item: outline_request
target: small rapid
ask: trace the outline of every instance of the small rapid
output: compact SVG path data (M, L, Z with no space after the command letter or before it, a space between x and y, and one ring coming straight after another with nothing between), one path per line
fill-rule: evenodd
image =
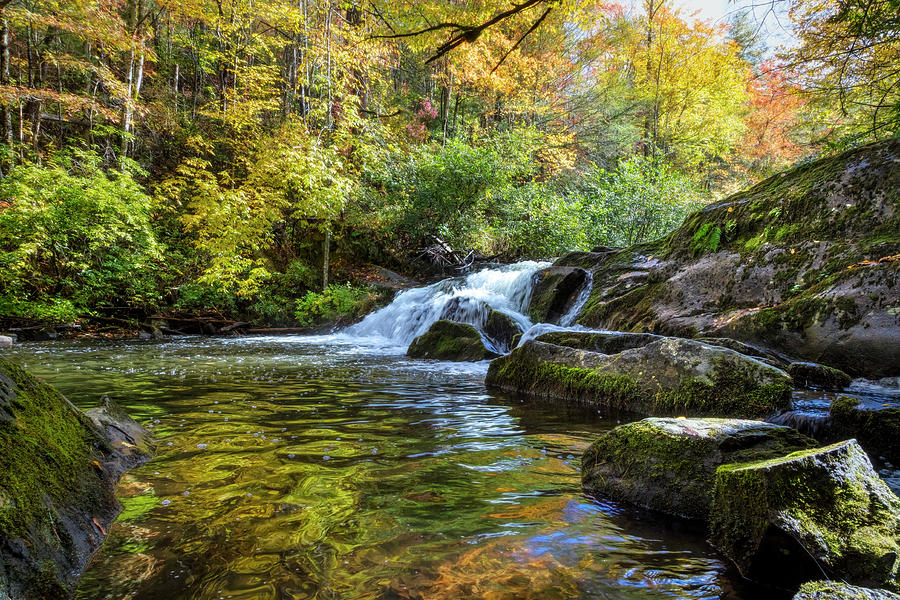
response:
M359 323L347 328L335 336L346 341L360 342L370 340L405 350L414 339L426 332L433 323L444 318L482 328L492 309L510 316L526 332L533 324L525 312L534 284L534 274L540 269L550 265L546 262L524 261L497 268L482 270L465 276L450 278L427 286L401 291L389 305L367 316Z

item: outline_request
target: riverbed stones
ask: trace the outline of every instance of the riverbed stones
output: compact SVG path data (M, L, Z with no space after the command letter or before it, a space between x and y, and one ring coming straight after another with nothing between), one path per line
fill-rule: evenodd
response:
M722 464L753 461L781 456L797 450L814 447L814 441L789 428L753 420L715 419L650 418L617 427L603 435L586 450L582 459L582 484L588 492L678 516L696 519L707 519L712 500L716 468Z
M711 510L710 537L713 544L732 560L743 575L751 579L770 580L778 576L795 578L798 582L820 577L823 572L830 578L840 579L856 585L894 588L897 584L898 555L900 551L900 500L876 474L867 455L854 439L821 448L799 451L780 458L720 466L716 473L714 498Z
M10 361L0 358L0 568L0 598L23 600L69 597L81 572L92 554L99 547L119 509L114 493L115 483L123 471L150 458L145 431L109 402L89 416L81 412L52 387L35 378Z
M578 295L589 282L590 275L587 270L577 267L561 266L554 266L538 270L534 276L535 280L534 285L526 312L534 323L546 323L557 324L572 306Z
M476 361L493 358L498 355L486 348L479 332L472 325L443 320L439 320L434 323L426 333L414 339L407 352L408 356L412 358L424 358L449 361Z
M789 406L792 383L787 374L776 368L728 349L681 338L662 338L648 344L610 355L532 340L526 342L507 355L492 362L485 380L488 386L539 397L590 404L610 410L620 410L647 416L721 416L751 418L765 417Z
M865 403L859 398L849 395L841 395L831 402L829 411L832 433L846 438L853 437L872 455L883 458L895 465L900 465L900 406L872 406Z
M852 378L842 371L828 366L810 362L791 362L787 368L787 372L793 379L797 387L816 388L828 391L841 391L851 384Z
M853 586L843 582L818 580L807 582L800 586L798 592L794 595L793 600L900 600L900 595L884 589L876 589Z

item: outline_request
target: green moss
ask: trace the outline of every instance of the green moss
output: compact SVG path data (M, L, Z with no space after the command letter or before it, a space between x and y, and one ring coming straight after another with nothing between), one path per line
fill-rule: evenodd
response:
M900 407L884 407L877 410L866 410L859 407L859 398L847 395L841 395L831 402L830 411L833 431L839 436L856 438L862 447L873 455L883 457L895 464L900 463Z
M790 397L792 386L786 383L764 385L747 390L747 379L739 377L732 369L717 369L715 379L710 383L697 379L689 378L685 380L675 390L659 391L654 398L653 414L662 414L743 417L756 417L773 413L779 409L784 408Z
M477 361L497 356L485 347L478 331L470 325L441 320L433 324L427 332L413 341L408 350L407 355L414 358L428 358L440 360L461 361Z
M0 533L11 536L21 536L36 525L50 525L50 515L45 504L46 499L57 501L68 500L79 494L88 494L99 486L83 485L88 479L97 477L90 462L96 458L94 448L106 448L106 443L87 423L87 419L73 407L52 387L39 381L11 362L0 358L0 379L6 378L11 395L9 412L14 419L0 421L0 495L7 500L0 507Z

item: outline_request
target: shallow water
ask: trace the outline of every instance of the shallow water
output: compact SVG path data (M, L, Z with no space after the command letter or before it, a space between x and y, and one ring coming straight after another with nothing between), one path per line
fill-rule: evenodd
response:
M702 527L584 496L580 487L580 454L590 441L617 421L592 411L533 403L487 391L482 383L488 363L460 364L408 360L392 346L338 336L311 337L196 339L160 342L65 342L17 345L10 354L85 409L106 393L151 427L160 440L158 457L125 476L118 490L125 508L79 586L79 600L134 598L139 600L471 598L508 599L774 597L771 591L746 586L705 541Z

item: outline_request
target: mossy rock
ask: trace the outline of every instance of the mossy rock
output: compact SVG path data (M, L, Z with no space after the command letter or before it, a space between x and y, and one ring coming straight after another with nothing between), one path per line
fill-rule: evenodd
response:
M792 362L786 369L797 387L809 387L821 389L828 391L840 391L851 385L852 379L849 375L838 369L824 365L810 362Z
M730 338L718 337L701 337L696 339L701 342L731 349L742 354L755 358L782 369L786 369L791 362L788 358L781 354L755 345L742 342Z
M562 267L552 266L538 271L534 276L535 280L533 288L526 312L534 323L558 323L575 301L579 293L589 281L589 274L585 269L574 267Z
M108 403L104 410L95 412L96 422L80 411L49 385L38 380L13 363L0 358L0 566L0 595L23 600L68 597L72 592L78 576L105 536L104 531L118 514L118 505L113 492L118 477L125 469L147 460L146 432ZM129 429L138 437L130 438ZM105 426L112 431L107 437Z
M426 333L414 339L407 352L407 356L414 358L426 358L440 360L461 362L466 361L478 361L493 358L499 355L486 348L479 332L471 325L444 320L439 320L432 325Z
M846 438L853 437L872 455L883 458L895 465L900 465L900 407L866 407L858 398L848 395L841 395L832 402L830 409L831 427L833 434Z
M507 352L511 349L515 337L522 334L522 329L514 319L506 314L495 310L491 310L483 326L483 332L493 345L498 352Z
M896 588L900 538L900 501L875 472L867 455L854 439L821 448L799 451L780 458L756 462L722 465L717 469L710 527L711 542L734 562L744 576L751 579L782 584L797 583L823 575L863 586Z
M649 334L618 332L602 332L598 333L577 331L557 331L543 334L536 337L537 341L605 354L616 354L625 350L642 347L652 342L660 340L662 336Z
M758 421L731 419L690 419L650 418L617 427L596 440L582 457L582 484L588 492L678 516L706 520L712 500L716 468L724 463L745 462L781 456L797 450L813 447L814 441L789 428Z
M799 166L691 214L678 229L659 241L604 253L573 253L560 258L555 265L590 269L594 285L576 323L593 328L697 338L726 338L770 349L783 355L836 367L853 376L876 378L900 375L900 260L900 198L900 139L889 139Z
M624 411L645 416L678 416L682 415L757 418L768 416L789 406L792 387L790 378L781 370L728 349L679 338L662 338L648 344L611 355L529 340L506 356L491 362L485 384L508 391L595 405L609 410Z
M837 581L830 581L818 580L804 583L794 596L792 600L900 600L900 595L887 590L860 587Z

